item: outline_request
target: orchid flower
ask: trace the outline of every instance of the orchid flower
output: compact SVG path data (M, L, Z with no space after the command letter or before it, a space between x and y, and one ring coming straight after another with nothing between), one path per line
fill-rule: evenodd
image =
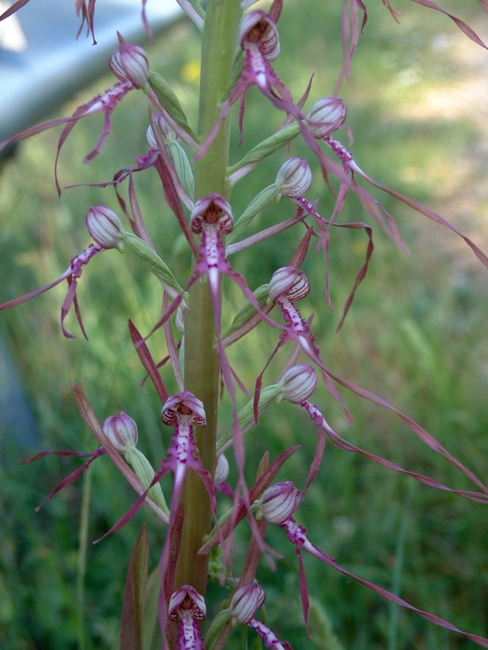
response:
M430 622L445 628L462 634L483 647L488 648L488 639L461 630L442 618L419 609L387 590L357 576L346 570L330 557L308 540L306 527L296 524L292 514L300 505L299 491L295 489L291 482L276 483L265 491L260 504L260 511L259 516L266 518L266 520L283 528L290 542L295 546L300 568L300 591L302 602L302 607L305 623L307 623L309 602L308 592L301 551L304 550L321 561L347 576L360 583L392 602L415 612Z
M36 296L60 284L63 280L67 280L68 286L68 292L61 306L61 316L60 320L62 332L66 338L76 338L73 334L69 333L64 326L65 319L73 304L80 328L85 338L88 339L82 320L78 304L76 293L78 281L82 274L83 268L94 256L103 251L112 248L117 248L121 251L123 250L122 233L122 225L117 215L111 210L103 206L97 206L90 208L86 218L86 224L89 231L96 243L92 243L81 253L72 258L69 266L61 276L44 287L28 293L0 305L0 311L5 310L27 301Z
M84 158L84 162L87 163L94 159L99 154L105 140L111 129L111 115L119 101L123 99L128 92L134 89L148 89L149 64L145 53L139 46L127 44L119 33L119 45L110 58L109 65L113 73L119 80L113 87L77 108L71 117L53 119L30 128L0 143L0 150L9 143L19 141L52 128L61 124L66 124L60 136L55 161L55 177L58 194L62 194L57 175L57 168L60 151L69 134L79 120L83 118L98 112L104 112L104 123L101 135L95 146Z
M387 236L406 254L406 249L395 221L378 200L357 183L355 174L360 176L370 184L404 203L429 219L447 228L462 238L485 267L488 268L488 258L478 246L469 238L464 235L453 225L432 209L385 186L373 179L360 168L354 159L352 153L332 135L342 124L345 119L345 106L342 112L336 102L343 102L336 98L323 98L314 105L308 115L307 120L300 122L300 127L305 140L320 161L326 181L326 172L330 171L341 180L336 200L336 204L329 223L329 228L334 222L336 217L343 208L345 199L350 188L355 192L368 212L379 224ZM325 142L339 160L341 168L324 155L314 138Z
M331 308L329 281L329 233L331 226L352 229L365 229L369 240L366 252L366 259L358 274L353 288L345 304L342 317L337 327L340 330L354 298L357 288L365 277L374 248L371 227L362 222L357 222L341 224L335 223L336 210L329 221L325 219L317 212L316 202L312 203L303 196L312 183L312 172L306 161L302 158L291 158L284 163L277 174L275 184L278 189L277 200L283 195L292 201L307 214L313 216L319 228L320 238L316 250L322 247L326 266L325 285L325 297L327 305ZM316 132L324 135L338 127L345 120L345 113L341 109L343 105L340 99L335 102L321 105L322 111L316 110L312 114L314 120L320 117L320 122L315 122ZM326 98L332 100L336 98Z
M240 101L239 120L239 127L242 143L242 132L245 107L245 99L248 91L251 87L255 86L278 108L293 116L302 116L300 109L293 102L290 92L281 81L270 64L278 57L280 50L279 38L274 19L262 10L256 10L245 15L241 23L240 32L240 46L244 56L243 68L240 76L235 86L223 104L219 118L195 157L196 161L204 156L233 104L238 100Z
M321 368L324 381L329 391L339 402L343 407L349 420L352 422L352 418L335 386L330 379L320 355L320 351L310 327L302 317L294 303L308 295L310 287L304 272L291 266L281 268L273 274L269 286L269 296L268 300L270 304L275 303L279 306L286 324L278 343L256 383L255 402L255 411L257 420L257 405L259 400L260 386L262 375L279 348L291 340L295 340L309 357Z
M184 585L172 594L169 605L168 612L170 620L177 621L178 628L177 643L178 650L204 650L203 640L201 634L199 623L205 619L206 615L206 606L203 597L190 585Z
M287 642L281 642L273 631L262 621L254 617L256 612L264 603L266 596L264 591L257 582L243 585L237 589L232 598L229 608L232 618L233 625L240 624L247 625L256 632L259 636L264 641L264 645L272 650L291 650L291 645Z

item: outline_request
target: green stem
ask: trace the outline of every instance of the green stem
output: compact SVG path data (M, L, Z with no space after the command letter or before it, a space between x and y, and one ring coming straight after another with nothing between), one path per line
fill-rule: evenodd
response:
M190 391L203 402L207 418L207 427L196 430L196 439L204 467L213 474L215 467L215 451L220 367L215 345L215 326L208 282L202 281L195 284L190 291L189 310L185 325L185 389ZM216 122L220 113L220 103L228 86L237 40L238 26L241 15L240 0L208 0L203 39L200 92L199 121L199 132L204 140ZM196 555L204 536L210 531L211 515L208 496L200 478L190 469L181 494L184 507L184 523L176 574L176 589L183 584L192 584L202 596L206 593L208 558ZM228 197L226 178L229 144L229 125L226 119L206 155L195 167L195 199L202 198L212 192Z

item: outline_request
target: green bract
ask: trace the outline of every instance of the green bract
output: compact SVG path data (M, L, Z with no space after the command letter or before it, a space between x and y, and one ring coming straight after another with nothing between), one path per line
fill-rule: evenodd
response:
M176 280L168 267L153 249L145 242L134 234L126 231L123 234L123 240L144 262L149 268L163 283L180 294L183 290Z
M175 121L179 125L198 143L198 138L194 133L188 123L186 116L176 95L164 78L160 75L151 71L149 75L148 81L152 89L155 93L162 106Z
M229 244L240 236L264 206L274 199L280 193L280 187L275 183L272 184L264 189L253 199L244 212L237 220L232 231L227 238L227 243Z
M249 321L257 312L256 308L248 301L246 301L239 310L227 332L225 333L224 337L239 329ZM257 288L253 293L257 301L261 307L265 306L269 294L268 291L269 284L265 284Z

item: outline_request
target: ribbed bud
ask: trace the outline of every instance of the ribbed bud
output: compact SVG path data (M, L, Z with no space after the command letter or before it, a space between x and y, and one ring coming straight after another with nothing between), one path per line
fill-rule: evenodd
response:
M184 419L190 417L190 423L198 427L202 427L206 426L206 416L202 401L198 399L189 391L182 391L176 395L168 398L162 409L161 418L165 425L173 426Z
M212 193L194 203L194 208L190 216L190 222L193 233L201 233L203 230L203 222L210 225L216 223L218 231L227 234L231 232L233 227L233 217L230 204L217 193Z
M250 46L257 46L264 57L270 62L276 59L280 52L279 36L274 21L262 10L257 10L247 14L242 20L240 28L240 43L243 50Z
M173 140L177 137L175 132L167 122L166 122L161 114L157 114L155 117L155 121L160 131L163 138L166 142ZM156 138L154 134L153 127L151 124L146 131L146 139L151 149L157 150L158 146Z
M138 430L135 421L122 411L117 415L106 418L102 426L102 430L117 450L126 453L137 444L138 436Z
M317 377L314 368L307 364L300 364L289 369L284 375L279 383L280 391L277 401L280 402L283 398L293 403L299 404L309 398L315 390L317 385Z
M277 174L275 183L279 186L281 194L289 198L298 198L303 196L310 187L312 180L312 172L306 161L302 158L296 158L290 159L284 163Z
M265 592L257 582L245 584L236 591L233 596L230 605L230 609L232 613L232 619L234 624L238 623L246 625L254 616L258 610L264 603L266 596Z
M289 519L298 506L299 502L298 497L300 493L291 481L287 481L274 484L265 491L261 500L260 507L262 514L268 522L275 524L280 524Z
M192 617L196 620L204 620L206 616L206 605L204 599L196 590L192 585L183 585L171 595L168 611L170 620L178 620L179 616L178 611L180 608L187 611L192 609Z
M215 468L214 484L218 485L226 480L228 476L229 472L229 462L224 454L220 454L217 459L216 470Z
M119 45L109 59L109 66L114 75L121 81L130 81L138 89L144 88L148 84L149 70L149 65L147 57L143 49L138 46L129 44L118 33Z
M280 297L285 297L293 302L301 299L307 296L310 290L309 284L304 272L293 267L287 266L277 270L273 275L269 284L269 302L274 303Z
M89 232L94 241L105 249L117 248L122 252L124 249L122 224L117 214L110 209L104 206L93 206L88 212L86 218L86 225Z
M308 125L312 135L316 138L322 138L336 131L344 122L346 118L347 109L342 100L342 99L334 97L326 97L317 101L312 107L308 115Z

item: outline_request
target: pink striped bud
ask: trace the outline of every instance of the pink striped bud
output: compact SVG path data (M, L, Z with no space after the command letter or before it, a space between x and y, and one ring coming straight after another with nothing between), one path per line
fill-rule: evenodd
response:
M94 206L88 212L86 218L86 225L89 232L94 241L105 249L117 248L122 252L124 248L123 237L122 239L123 228L120 220L116 213L104 206Z
M248 624L265 601L266 595L264 591L257 582L246 584L236 590L233 596L230 605L233 623Z
M284 163L277 174L275 183L279 186L281 194L289 198L298 198L303 196L310 187L312 180L312 172L306 161L302 158L296 158L290 159Z
M170 141L176 139L176 133L164 119L160 113L155 116L155 121L165 141ZM157 150L158 148L156 137L155 137L152 125L150 125L146 132L146 139L151 149Z
M288 520L299 505L299 496L300 492L291 481L287 481L274 484L265 491L261 500L260 507L262 514L268 522L279 525Z
M124 453L137 444L138 438L138 430L135 421L122 411L117 415L106 418L102 426L102 429L104 433L116 449Z
M293 267L289 266L277 270L273 275L269 284L269 302L274 303L279 297L285 297L293 302L301 299L307 296L310 290L309 284L304 272Z
M226 480L228 476L229 472L229 463L225 455L223 454L218 456L215 472L214 481L214 485L218 485Z
M114 75L121 81L129 81L138 89L144 88L147 84L149 75L149 66L147 57L143 49L135 45L128 44L118 32L119 45L110 58L109 62L109 66Z
M161 418L164 424L172 426L188 418L190 419L190 424L200 427L206 426L206 416L202 401L198 400L190 391L182 391L176 395L168 398L162 409Z
M262 10L257 10L251 12L244 17L241 23L240 32L240 40L241 48L244 50L251 46L257 46L259 50L266 60L271 62L278 57L280 50L279 36L274 21Z
M233 217L230 204L217 193L212 193L197 201L191 214L190 219L191 228L194 233L201 233L204 228L204 223L211 225L216 224L217 230L225 234L230 233L233 227Z
M279 383L280 387L280 392L277 401L281 401L283 398L293 403L299 404L309 398L315 390L317 385L317 377L314 368L307 364L300 364L289 369L283 376Z
M314 137L319 139L331 134L339 128L344 122L346 118L347 109L342 100L342 99L334 97L325 97L316 102L312 107L308 115L308 125L311 132Z
M196 590L192 585L183 585L171 595L168 611L170 620L177 620L182 617L179 610L186 613L190 612L192 618L199 621L205 620L206 614L206 605L204 599Z

